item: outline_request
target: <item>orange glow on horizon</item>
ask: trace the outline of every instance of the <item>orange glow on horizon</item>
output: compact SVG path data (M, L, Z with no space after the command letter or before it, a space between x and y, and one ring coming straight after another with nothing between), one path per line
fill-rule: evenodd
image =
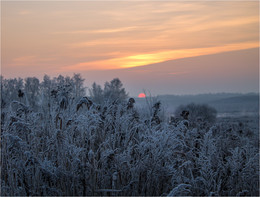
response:
M123 57L114 58L103 60L87 62L83 62L73 65L63 67L61 71L80 70L107 70L116 69L129 68L141 66L173 60L178 59L192 57L207 55L220 53L224 52L241 50L246 49L255 48L259 47L259 42L250 42L248 43L243 43L229 44L220 46L203 48L197 48L177 50L171 50L152 53L146 54L141 54L131 55Z
M145 98L147 96L143 93L140 93L138 96L138 98Z

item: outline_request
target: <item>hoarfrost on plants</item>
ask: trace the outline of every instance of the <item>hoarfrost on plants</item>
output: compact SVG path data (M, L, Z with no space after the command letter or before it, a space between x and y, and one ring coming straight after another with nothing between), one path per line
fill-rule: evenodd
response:
M97 195L140 196L209 196L213 195L226 196L259 196L259 174L258 117L252 117L248 119L233 119L216 121L216 111L209 106L192 104L185 106L180 106L176 111L176 116L170 122L165 118L160 101L147 98L147 106L141 108L135 107L135 98L129 98L119 79L114 79L110 82L106 82L104 89L99 85L93 84L88 98L83 85L84 80L78 73L71 77L58 76L52 79L46 75L41 83L37 78L15 79L5 79L1 77L1 196L30 196L34 195L49 196L93 196Z

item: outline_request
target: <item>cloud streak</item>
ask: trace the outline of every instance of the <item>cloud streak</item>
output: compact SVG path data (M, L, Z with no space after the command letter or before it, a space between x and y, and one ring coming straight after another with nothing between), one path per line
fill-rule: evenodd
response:
M54 34L98 34L113 33L126 32L135 30L137 27L135 26L131 26L133 27L122 27L116 28L104 29L88 30L82 30L72 31L58 32L54 32Z
M240 50L260 47L258 42L252 42L250 43L240 43L224 45L215 47L201 48L188 49L178 50L171 50L152 53L146 54L139 54L122 57L103 60L99 61L87 62L81 62L74 65L63 67L63 69L67 71L72 70L79 70L83 71L88 70L102 70L117 69L128 68L147 65L166 61L171 60L183 58L199 56L213 54L230 51Z

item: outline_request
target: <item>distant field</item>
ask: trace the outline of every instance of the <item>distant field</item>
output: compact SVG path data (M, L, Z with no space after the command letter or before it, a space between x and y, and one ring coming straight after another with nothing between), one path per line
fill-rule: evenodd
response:
M245 94L240 94L225 93L221 94L211 94L189 95L185 95L181 96L177 95L164 95L152 98L161 102L164 109L167 114L172 114L178 106L183 105L190 104L188 103L207 104L215 108L218 112L218 117L226 117L226 116L230 117L251 116L259 115L259 94L255 93ZM142 98L136 98L136 105L141 106L146 105L146 99Z
M259 114L256 114L258 115L251 113L253 114L247 115L235 116L228 116L218 117L217 120L217 124L232 125L236 126L237 127L240 125L238 124L242 124L242 128L243 132L250 134L253 136L258 136L251 139L252 140L251 143L255 145L254 146L258 147L259 143Z

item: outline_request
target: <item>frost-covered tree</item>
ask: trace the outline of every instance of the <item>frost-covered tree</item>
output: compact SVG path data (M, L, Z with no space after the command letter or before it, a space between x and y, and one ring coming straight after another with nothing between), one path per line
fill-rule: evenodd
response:
M25 86L24 88L26 97L28 104L29 105L33 108L37 107L38 101L39 101L40 87L40 82L38 78L34 77L29 77L25 79Z
M128 96L122 83L117 77L109 82L105 82L104 87L104 89L102 89L102 87L94 82L92 85L91 89L89 91L91 99L95 102L99 104L103 104L107 102L119 102L119 103L124 101L125 102Z
M18 93L19 95L19 90L23 91L24 87L23 79L20 78L6 79L2 76L1 79L1 97L3 102L8 105L11 101L15 100L19 100L24 102L24 99L20 98L19 99Z
M123 85L120 79L116 78L110 81L111 82L106 82L104 86L104 94L105 100L116 101L121 102L126 100L128 96L125 90L125 88L123 88Z
M74 74L73 79L72 77L73 87L73 91L75 96L75 100L77 100L82 97L86 95L85 94L84 79L83 79L80 74Z
M104 100L104 94L103 90L100 85L99 85L94 82L92 85L91 89L89 91L91 99L95 102L99 104L101 104Z
M51 104L51 96L52 86L52 82L51 78L47 75L44 75L43 80L40 85L41 91L41 95L42 93L41 97L42 105L43 103L44 107L46 107Z

